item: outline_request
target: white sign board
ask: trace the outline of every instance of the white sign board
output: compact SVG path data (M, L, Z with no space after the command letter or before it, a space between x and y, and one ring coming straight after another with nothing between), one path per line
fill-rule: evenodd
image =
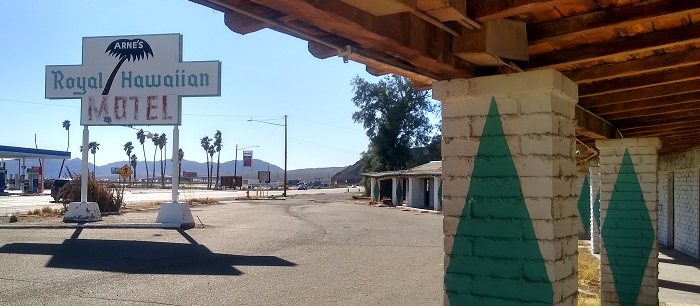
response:
M145 35L83 38L83 65L65 65L45 66L45 96L49 99L81 99L81 125L181 125L181 96L220 96L221 86L221 63L217 61L191 62L182 62L182 36L178 34L164 34L160 35Z

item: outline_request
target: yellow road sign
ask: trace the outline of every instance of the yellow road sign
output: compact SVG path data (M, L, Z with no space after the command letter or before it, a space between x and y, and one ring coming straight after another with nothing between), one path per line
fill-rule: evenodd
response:
M119 169L119 174L126 180L133 172L127 163Z

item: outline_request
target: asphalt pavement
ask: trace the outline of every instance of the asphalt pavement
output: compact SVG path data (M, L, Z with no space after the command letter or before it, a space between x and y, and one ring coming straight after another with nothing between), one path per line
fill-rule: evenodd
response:
M443 269L442 220L440 215L369 206L350 199L351 194L339 190L334 194L298 194L282 200L231 201L216 205L194 207L192 211L198 227L185 231L153 229L0 229L0 304L5 305L263 305L442 305L442 273ZM155 219L155 211L105 217L112 221L135 222Z

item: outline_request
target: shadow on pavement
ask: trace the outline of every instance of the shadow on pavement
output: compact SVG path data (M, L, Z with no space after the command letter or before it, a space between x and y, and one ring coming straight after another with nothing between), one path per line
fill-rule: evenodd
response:
M48 255L53 256L45 266L51 268L103 271L136 274L212 275L239 275L243 273L234 266L269 266L292 267L296 264L275 256L251 256L213 253L206 247L198 243L182 229L180 233L190 244L165 242L141 241L79 239L82 228L77 228L70 239L64 240L62 244L33 243L12 243L3 245L0 249L0 253L11 254L21 254Z
M696 293L700 294L700 286L696 285L679 282L672 281L660 279L659 282L659 286L663 288L675 290L688 292L692 293Z
M669 249L660 248L658 252L670 258L659 258L659 262L677 265L683 265L687 266L694 267L700 271L700 261L697 260L675 250Z

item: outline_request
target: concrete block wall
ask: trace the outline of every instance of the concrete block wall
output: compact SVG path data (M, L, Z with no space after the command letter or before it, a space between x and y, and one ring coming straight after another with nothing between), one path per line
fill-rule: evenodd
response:
M658 174L657 151L660 146L659 138L629 138L610 140L596 140L596 146L600 151L601 197L601 305L658 305L658 287L657 200Z
M659 180L660 203L659 242L692 257L700 259L700 197L698 189L700 182L700 148L696 148L688 151L660 156L659 164L660 173L666 176ZM662 196L661 192L666 192Z
M414 177L410 177L408 179L407 202L407 206L412 207L425 207L425 178Z
M443 125L442 164L445 255L445 305L577 305L577 243L578 225L576 175L574 152L574 109L577 98L577 86L554 70L541 70L509 75L437 82L433 84L433 97L442 102Z
M674 235L673 248L678 251L698 259L698 243L700 240L698 236L699 228L698 229L700 218L698 212L699 195L698 191L699 183L699 168L693 168L674 171L674 190L673 194L674 204Z
M658 212L659 216L658 227L658 236L659 234L658 242L660 245L667 246L672 246L672 241L669 242L668 228L669 224L669 216L668 212L669 208L669 203L674 200L669 201L669 190L673 185L668 182L670 173L666 171L659 171L658 198Z

